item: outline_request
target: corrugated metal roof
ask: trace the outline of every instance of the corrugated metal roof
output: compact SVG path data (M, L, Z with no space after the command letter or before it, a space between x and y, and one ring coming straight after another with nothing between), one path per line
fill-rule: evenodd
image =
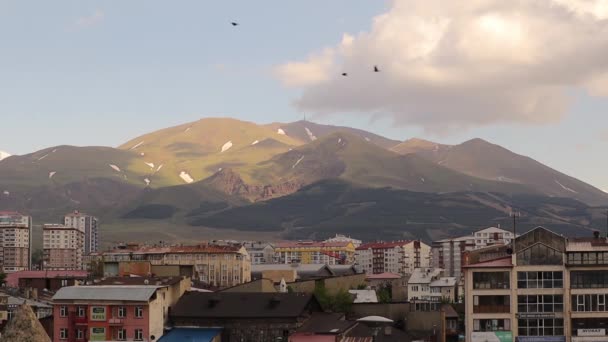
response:
M158 288L158 286L72 286L60 288L53 298L54 301L61 300L88 300L111 301L135 301L139 302L144 301L148 301Z
M450 287L455 286L456 282L456 278L454 277L442 277L430 283L431 288L432 287Z
M589 241L569 241L566 245L566 252L584 252L591 251L589 252L596 251L608 251L608 247L605 243L599 244L601 243L596 243Z

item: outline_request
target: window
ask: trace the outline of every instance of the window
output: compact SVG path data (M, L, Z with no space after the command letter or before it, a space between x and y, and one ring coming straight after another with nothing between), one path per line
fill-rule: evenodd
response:
M118 308L118 318L125 318L127 314L127 310L126 307L122 306Z
M69 286L68 285L68 280L66 279L62 279L61 282L61 287Z
M68 339L68 329L66 328L61 328L59 333L59 338L64 340L67 339Z
M417 292L418 290L418 286L411 286L411 291L413 292Z
M564 311L563 302L563 295L518 295L518 312L523 313L541 313L562 312Z
M139 306L137 307L135 307L135 317L138 318L143 318L143 308Z
M77 334L77 339L82 340L80 339L84 339L84 330L80 329L78 329L76 330Z
M507 296L473 296L473 313L510 313L510 296L506 295Z
M563 288L563 274L560 270L560 272L517 272L518 282L518 288Z
M503 331L511 331L510 323L509 319L477 319L473 321L474 331L477 332L482 332Z
M604 312L608 311L606 305L606 297L608 294L581 294L579 295L572 295L572 311L585 312Z
M563 323L563 319L550 318L548 319L519 319L518 322L519 329L518 330L520 336L560 336L564 335Z
M86 313L86 308L81 306L79 306L78 309L78 317L85 317Z
M142 341L143 339L143 330L141 329L135 329L135 335L134 340L138 341Z
M573 271L570 273L571 277L571 288L603 288L608 287L608 270L595 270L593 271Z
M518 265L561 265L563 262L563 254L558 251L541 244L536 244L518 253L517 254L517 261Z
M509 289L510 287L509 272L508 271L504 272L477 272L473 273L473 285L474 289Z
M67 306L60 306L60 317L67 317Z
M126 335L126 329L118 329L117 334L117 340L122 341L126 340L127 336Z

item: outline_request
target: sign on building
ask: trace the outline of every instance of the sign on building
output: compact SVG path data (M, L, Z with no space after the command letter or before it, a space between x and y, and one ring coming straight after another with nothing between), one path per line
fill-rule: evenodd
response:
M90 330L90 334L89 341L105 341L106 339L106 328L104 327L91 327Z
M105 321L106 319L106 307L104 306L92 306L91 309L91 314L90 319L93 321Z
M606 329L601 329L597 328L599 329L577 329L577 336L602 336L606 335Z
M495 332L472 332L472 336L471 342L513 342L513 335L511 331L497 331Z

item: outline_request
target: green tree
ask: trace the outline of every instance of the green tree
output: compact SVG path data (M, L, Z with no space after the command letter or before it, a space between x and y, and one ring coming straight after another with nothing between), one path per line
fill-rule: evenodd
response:
M337 294L333 298L333 311L335 312L346 313L350 312L352 307L353 301L353 296L349 292L344 289L340 289Z
M377 293L378 301L381 303L387 303L391 302L391 298L392 299L389 291L387 288L383 288L377 291Z
M359 284L356 289L359 290L363 290L367 289L367 285L365 284Z

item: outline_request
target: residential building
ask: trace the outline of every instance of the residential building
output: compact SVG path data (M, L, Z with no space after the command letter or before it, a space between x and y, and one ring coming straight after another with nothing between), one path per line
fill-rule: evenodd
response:
M379 242L363 244L357 248L355 254L356 265L362 268L368 274L395 273L404 275L411 274L415 268L429 267L430 263L430 246L420 241L409 241Z
M149 285L99 285L63 287L53 296L54 316L54 336L53 341L119 341L123 340L136 341L156 341L163 335L164 327L168 324L170 309L185 292L188 288L189 279L185 278L183 283L179 281L153 282L148 278Z
M80 270L72 271L50 271L20 271L9 274L6 278L6 286L8 287L26 289L24 288L35 289L40 293L47 291L55 292L62 287L68 286L72 286L85 283L88 277L88 272Z
M292 263L313 264L326 264L330 265L339 264L352 264L354 261L355 248L352 242L348 241L342 242L333 242L296 241L292 242L280 242L275 245L275 261L279 263L288 264Z
M243 246L247 251L250 257L252 265L261 264L268 264L274 262L274 254L275 252L273 244L269 243L261 242L244 242Z
M365 279L368 286L370 288L377 291L383 289L390 289L391 295L391 299L394 301L405 301L408 299L407 294L407 281L409 277L404 276L400 274L392 273L388 273L372 274L367 274Z
M608 309L606 301L608 294L608 241L597 233L594 238L566 238L540 226L518 237L508 246L503 247L503 256L498 255L496 250L491 252L492 257L484 250L470 252L464 267L467 341L514 340L523 342L538 341L567 341L572 342L595 341L607 341Z
M78 211L75 211L64 216L64 225L67 227L76 228L84 233L84 254L86 255L98 251L100 243L98 229L99 231L99 222L97 218Z
M84 232L78 229L57 224L45 224L43 227L43 266L44 270L83 270L84 240Z
M2 272L9 273L18 271L29 270L31 265L31 242L32 220L30 216L22 215L16 212L0 212L0 267Z
M319 304L312 294L292 293L249 293L245 294L230 292L209 293L201 292L186 292L172 310L170 314L174 329L179 328L222 328L221 342L236 342L245 341L252 342L287 341L290 335L308 321L313 313L322 311Z
M416 268L408 280L408 301L426 301L437 302L441 301L441 297L438 293L431 291L431 283L442 278L443 269L427 268Z
M513 233L498 227L491 227L474 232L470 235L454 238L449 238L432 242L432 267L444 269L444 275L461 279L462 275L461 269L462 267L462 254L466 251L474 250L490 246L504 244L509 244L513 238Z
M337 234L333 237L325 240L323 242L329 243L338 242L351 242L355 248L359 247L362 243L362 241L357 239L351 238L350 236L346 236L341 234Z
M143 246L135 244L130 244L107 252L97 253L89 257L91 263L103 263L103 275L108 276L150 275L165 276L187 276L215 287L225 288L251 281L251 261L245 248L239 245L219 245L203 244L191 246Z

